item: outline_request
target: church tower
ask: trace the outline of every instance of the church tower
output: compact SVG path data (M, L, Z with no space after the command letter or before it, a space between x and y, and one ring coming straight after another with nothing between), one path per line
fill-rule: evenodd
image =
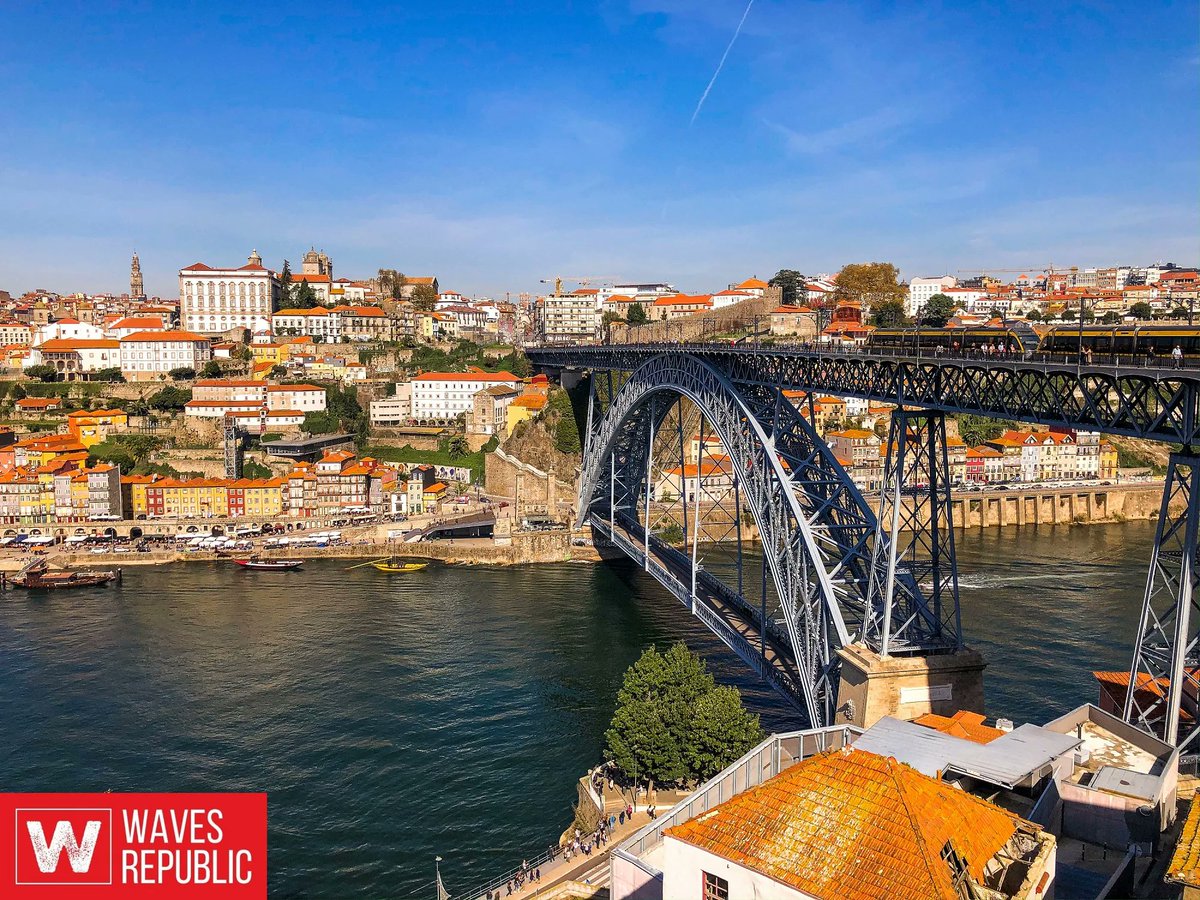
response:
M136 252L132 256L130 279L130 296L132 299L141 300L145 299L144 283L139 258Z

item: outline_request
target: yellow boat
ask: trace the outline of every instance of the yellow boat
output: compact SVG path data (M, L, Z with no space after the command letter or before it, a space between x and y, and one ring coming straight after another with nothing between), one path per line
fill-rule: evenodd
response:
M408 562L402 563L390 561L381 561L372 563L372 567L379 571L391 574L409 573L421 570L427 567L428 563L418 563Z

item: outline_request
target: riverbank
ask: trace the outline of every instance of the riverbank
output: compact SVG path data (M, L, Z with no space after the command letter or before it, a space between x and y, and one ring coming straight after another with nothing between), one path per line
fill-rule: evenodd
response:
M51 550L44 556L52 567L69 568L100 568L153 566L191 562L227 562L232 558L253 555L269 559L375 559L390 555L413 560L431 560L454 565L510 566L573 561L570 537L566 531L512 534L509 544L500 544L488 538L455 538L404 544L364 541L326 547L294 545L281 548L215 552L211 551L165 549L146 552L104 552ZM0 551L0 571L10 572L18 570L32 558L28 552ZM593 552L594 561L600 560Z

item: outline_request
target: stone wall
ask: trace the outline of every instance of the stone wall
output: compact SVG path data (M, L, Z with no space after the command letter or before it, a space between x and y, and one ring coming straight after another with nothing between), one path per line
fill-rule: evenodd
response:
M774 286L768 288L763 297L744 301L718 310L695 314L668 322L656 322L641 326L613 329L612 343L637 343L645 341L691 341L752 327L756 316L759 320L758 325L760 331L769 330L770 324L769 313L782 303L782 289Z
M560 478L553 470L547 472L530 465L500 449L485 456L485 489L490 496L508 500L513 503L518 519L525 515L546 515L559 522L568 521L575 497L575 490L572 484Z

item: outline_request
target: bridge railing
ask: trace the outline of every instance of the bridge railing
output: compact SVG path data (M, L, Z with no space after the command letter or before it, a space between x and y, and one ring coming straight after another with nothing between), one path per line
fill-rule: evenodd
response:
M623 349L657 351L667 347L684 350L709 351L716 349L749 353L771 350L791 351L814 355L859 358L897 359L936 362L1016 363L1054 367L1154 370L1168 373L1174 371L1195 371L1200 368L1200 357L1185 357L1179 361L1150 353L1121 354L1096 352L1085 354L998 349L990 352L982 349L958 348L902 348L840 344L828 342L794 341L766 337L740 342L691 342L669 341L649 343L624 342L584 345L596 349L619 347ZM562 345L549 345L544 348L531 349L559 350L568 349Z

